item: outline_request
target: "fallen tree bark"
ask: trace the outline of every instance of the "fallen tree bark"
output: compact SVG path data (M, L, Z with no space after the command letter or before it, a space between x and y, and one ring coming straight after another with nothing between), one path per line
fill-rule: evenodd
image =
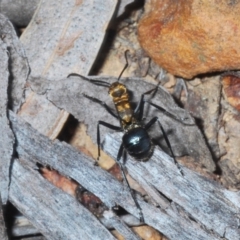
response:
M184 176L181 175L169 156L156 148L153 156L149 162L136 164L135 160L127 159L126 167L134 178L137 175L154 188L169 198L168 205L166 198L160 195L158 197L163 199L166 204L159 207L146 203L138 194L137 198L143 212L146 223L162 232L171 239L219 239L224 236L228 239L238 239L239 234L237 213L239 212L239 193L231 192L222 188L219 184L199 175L193 171L183 167ZM97 196L111 209L116 203L124 208L130 213L138 217L137 211L128 189L108 173L98 167L94 166L93 162L90 158L79 152L69 145L58 141L51 141L46 137L40 134L29 125L12 113L10 115L13 130L16 137L17 143L16 149L20 159L25 159L32 163L32 168L34 168L36 162L53 167L61 173L74 179ZM111 136L106 138L105 146L108 152L115 156L119 143L119 136ZM36 182L35 186L29 185L35 188L42 188L41 184ZM44 193L39 199L40 202L43 197L45 199L50 197ZM13 195L14 191L10 190L12 201L18 194ZM23 206L29 211L27 203ZM71 215L71 203L68 210ZM18 208L18 203L15 199L14 201ZM30 197L28 201L32 201ZM63 224L60 228L64 228Z

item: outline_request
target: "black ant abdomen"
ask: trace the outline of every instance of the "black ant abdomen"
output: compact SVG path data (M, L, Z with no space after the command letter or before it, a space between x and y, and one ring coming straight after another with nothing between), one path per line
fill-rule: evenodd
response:
M128 131L123 135L122 140L123 146L128 153L130 155L137 160L143 161L147 161L149 159L153 152L153 148L154 148L150 137L148 133L145 128L140 127L136 127L138 128L133 128Z

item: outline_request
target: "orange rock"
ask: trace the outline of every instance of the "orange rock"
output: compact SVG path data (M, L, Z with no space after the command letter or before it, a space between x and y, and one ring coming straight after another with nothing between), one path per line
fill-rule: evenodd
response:
M199 74L210 72L240 69L240 49L239 45L240 33L240 1L200 0L152 0L147 1L146 14L139 24L138 32L140 44L154 61L169 72L175 75L190 79Z

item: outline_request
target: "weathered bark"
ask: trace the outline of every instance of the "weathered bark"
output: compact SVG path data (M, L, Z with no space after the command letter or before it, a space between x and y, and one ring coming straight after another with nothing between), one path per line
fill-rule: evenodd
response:
M70 73L75 72L83 74L88 74L95 60L105 35L106 30L116 6L116 1L109 0L104 2L100 1L77 1L73 0L69 1L44 1L40 2L36 12L32 20L22 35L21 40L25 48L31 71L31 76L44 76L53 81L60 78L67 77ZM53 139L57 137L68 117L68 113L57 108L45 98L37 95L31 91L27 91L25 101L18 114L34 126L37 130Z
M4 203L5 205L8 199L9 175L10 167L13 151L14 138L11 130L9 126L8 115L7 117L8 97L7 93L8 91L9 81L8 62L9 60L8 55L7 46L0 38L0 57L1 55L0 62L0 130L1 134L0 139L0 193L3 205Z
M42 233L49 239L80 239L95 239L96 234L101 239L114 239L104 226L101 225L94 215L93 215L82 206L73 198L52 185L42 177L36 170L27 168L27 166L21 165L19 161L15 160L13 164L10 192L10 200L38 229Z
M40 0L24 0L20 1L16 0L1 0L0 3L0 9L1 13L8 17L12 23L19 27L26 27L29 23L37 7Z
M5 223L3 215L3 212L1 199L0 197L0 239L3 240L8 240L7 234L6 231Z
M40 0L26 0L22 1L16 0L1 0L0 3L0 13L1 13L8 17L12 23L19 27L25 27L28 25L32 18L36 9L37 9ZM119 5L118 10L116 16L118 16L124 13L125 9L126 6L134 2L134 0L119 0Z
M30 70L28 64L26 56L25 51L21 43L11 22L4 16L0 13L0 33L2 37L2 40L6 45L8 52L9 58L8 63L9 79L9 83L8 87L9 97L8 95L9 100L8 107L15 112L17 112L23 100L24 90L25 84Z
M136 196L143 212L146 223L162 232L171 239L219 239L224 236L228 239L238 239L239 234L238 223L238 217L236 214L239 210L239 193L229 191L224 189L218 184L200 175L193 171L183 167L184 176L181 175L169 156L156 148L153 156L148 162L136 164L135 160L128 159L126 165L129 172L133 177L147 183L151 188L156 189L155 192L162 201L158 201L154 196L150 195L159 206L159 208L146 202L139 196ZM11 122L17 141L17 151L21 159L38 162L45 165L49 165L61 173L74 179L97 196L110 208L118 204L135 216L139 217L136 207L130 195L129 189L115 179L108 173L98 167L94 166L93 161L67 144L56 141L52 142L46 137L39 134L30 126L13 114L10 114ZM116 156L120 142L119 136L115 135L107 137L105 143L106 151L113 156ZM48 194L42 194L43 201L49 198ZM35 192L39 192L41 187L41 182L37 186ZM158 192L162 193L172 201L171 203ZM36 165L32 162L32 169ZM69 212L72 206L68 206ZM18 207L19 203L14 203ZM51 203L47 205L51 208ZM30 197L27 200L32 201ZM145 190L149 192L147 188Z

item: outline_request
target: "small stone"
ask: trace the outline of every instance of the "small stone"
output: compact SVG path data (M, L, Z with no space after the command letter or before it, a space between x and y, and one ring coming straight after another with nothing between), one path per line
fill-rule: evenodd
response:
M169 73L185 78L190 79L199 74L237 69L240 69L240 47L239 43L240 35L240 1L196 0L180 0L176 1L170 0L151 0L146 2L146 14L140 22L138 29L138 35L140 43L144 49L153 60L162 67L166 69Z
M240 111L240 73L238 72L228 73L222 77L223 90L225 95L226 99L230 105L234 107L236 110Z

